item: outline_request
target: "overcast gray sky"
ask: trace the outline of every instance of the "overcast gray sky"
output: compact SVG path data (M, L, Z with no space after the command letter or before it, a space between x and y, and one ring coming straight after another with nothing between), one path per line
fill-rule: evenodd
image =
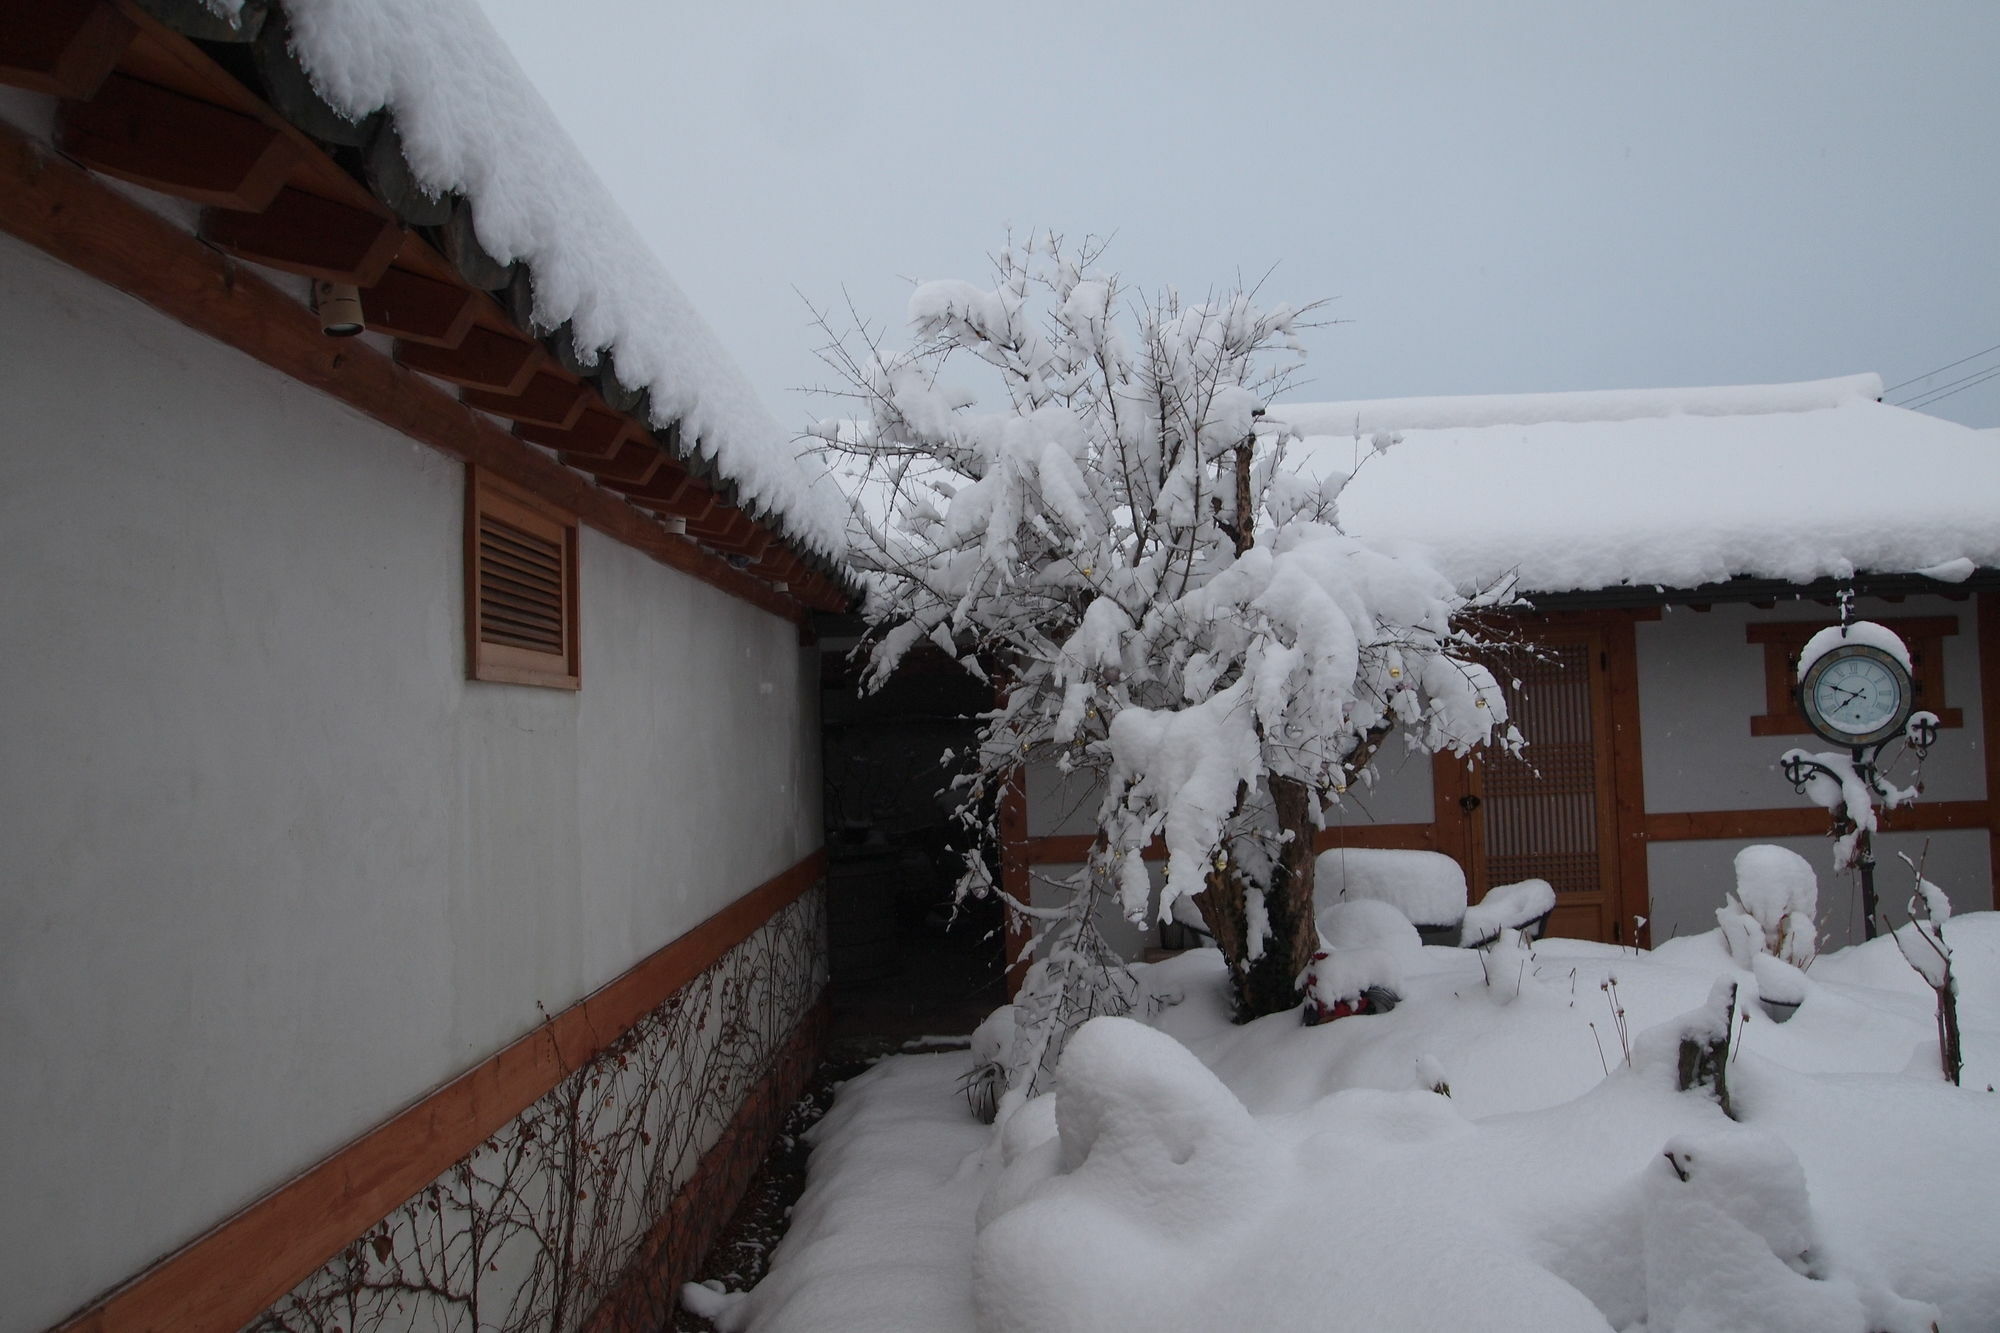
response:
M1195 292L1276 267L1266 292L1279 300L1331 298L1338 325L1310 334L1309 399L1788 381L1875 370L1891 385L2000 343L2000 9L1995 0L1456 3L940 3L691 4L638 0L481 0L524 66L631 215L787 425L828 412L791 391L823 380L801 295L826 305L849 293L871 319L900 322L908 278L979 277L1009 228L1117 235L1107 260L1131 282ZM2000 425L2000 376L1926 409L1976 425ZM2000 364L1998 348L1888 396L1901 402Z

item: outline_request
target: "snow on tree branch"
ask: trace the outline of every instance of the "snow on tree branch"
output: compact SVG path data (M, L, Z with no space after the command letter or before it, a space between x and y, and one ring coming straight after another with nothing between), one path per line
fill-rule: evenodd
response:
M1311 955L1310 840L1325 811L1363 772L1383 734L1401 729L1422 747L1462 752L1497 738L1516 745L1498 686L1453 618L1467 604L1418 552L1351 538L1339 529L1340 477L1308 484L1283 466L1289 430L1262 415L1303 359L1295 336L1315 307L1262 304L1247 291L1143 298L1053 236L1002 249L991 287L958 280L919 283L909 300L910 345L892 349L866 328L830 337L822 358L847 382L850 412L813 428L854 488L853 558L870 572L871 686L923 642L1005 682L1004 701L986 718L964 798L973 811L1029 761L1102 775L1105 793L1090 863L1132 919L1166 918L1177 899L1227 900L1246 925L1225 948L1239 964L1267 958L1275 976L1295 949L1267 950L1267 932L1300 934ZM1154 896L1140 854L1159 835L1170 852L1164 893ZM1303 857L1289 872L1306 912L1246 897L1276 890L1272 874ZM1299 967L1290 968L1273 993L1295 995Z

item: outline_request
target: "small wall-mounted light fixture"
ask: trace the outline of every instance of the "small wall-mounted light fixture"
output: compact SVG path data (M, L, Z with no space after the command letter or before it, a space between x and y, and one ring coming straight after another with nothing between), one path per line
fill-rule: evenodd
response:
M366 327L362 304L358 290L354 285L315 279L313 286L315 307L321 319L323 333L331 337L350 337L361 333Z
M670 534L685 535L687 530L686 520L682 517L665 516L660 520L665 530Z

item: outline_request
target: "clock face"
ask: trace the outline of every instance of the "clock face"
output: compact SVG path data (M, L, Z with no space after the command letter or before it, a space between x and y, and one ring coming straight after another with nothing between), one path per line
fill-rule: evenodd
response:
M1911 693L1906 673L1895 659L1872 646L1855 644L1833 649L1813 664L1801 686L1801 701L1807 720L1820 735L1841 744L1862 745L1885 739L1900 729L1911 707Z

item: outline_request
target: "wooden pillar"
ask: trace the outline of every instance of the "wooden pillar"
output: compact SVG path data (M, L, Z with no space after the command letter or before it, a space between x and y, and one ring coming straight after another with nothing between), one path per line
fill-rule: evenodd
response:
M1608 690L1608 715L1612 745L1611 779L1614 797L1614 823L1619 886L1619 940L1637 915L1648 919L1629 942L1644 948L1651 948L1651 916L1636 640L1637 615L1608 616L1603 626Z
M1031 893L1028 857L1028 821L1025 789L1026 769L1016 769L1003 786L998 807L1002 888L1014 901L1029 903ZM1027 956L1032 938L1029 918L1009 906L1005 914L1005 938L1007 993L1010 1000L1016 997L1030 961Z
M1985 758L1984 791L1988 813L1989 859L1992 890L1986 908L2000 901L2000 590L1987 589L1977 595L1977 643L1982 719L1982 744Z

